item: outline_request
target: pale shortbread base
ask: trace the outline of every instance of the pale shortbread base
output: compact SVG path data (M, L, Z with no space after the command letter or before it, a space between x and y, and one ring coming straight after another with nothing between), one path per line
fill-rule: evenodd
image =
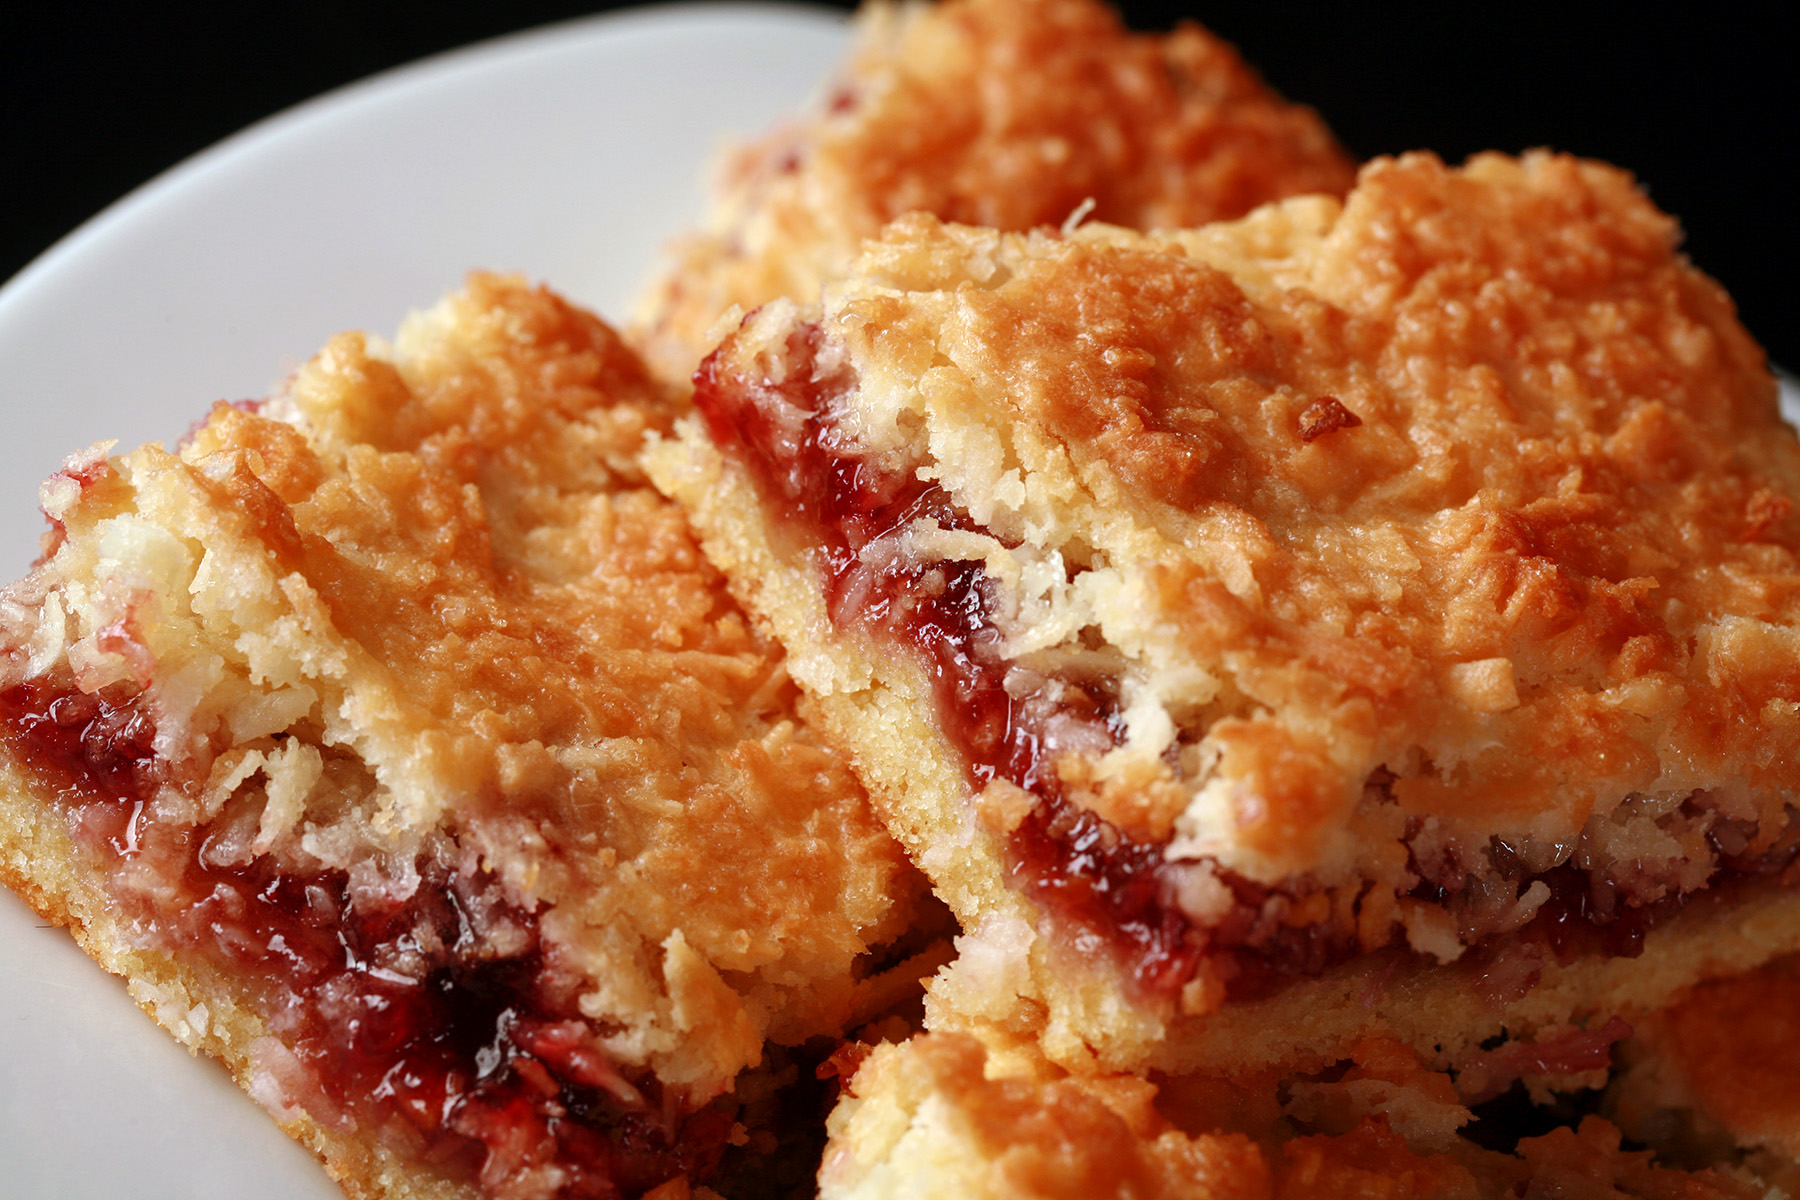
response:
M960 958L935 979L928 1020L937 1027L992 1027L1037 1037L1049 1058L1068 1068L1234 1073L1270 1069L1313 1070L1342 1057L1347 1046L1364 1035L1390 1035L1439 1065L1450 1065L1497 1033L1528 1040L1541 1030L1652 1011L1698 981L1739 972L1800 949L1800 895L1775 883L1735 891L1729 899L1705 895L1649 932L1642 956L1548 963L1537 986L1509 1004L1487 998L1468 967L1409 964L1396 970L1392 958L1346 965L1260 1001L1235 1003L1203 1016L1167 1019L1130 1002L1111 964L1086 962L1040 935L1037 907L1006 885L1001 846L975 821L961 758L930 718L936 701L917 661L833 627L805 548L783 544L754 484L713 446L695 419L688 420L678 443L664 442L650 451L647 465L657 486L687 507L709 555L732 580L741 601L766 621L788 650L791 672L818 701L831 731L851 750L885 820L964 925Z

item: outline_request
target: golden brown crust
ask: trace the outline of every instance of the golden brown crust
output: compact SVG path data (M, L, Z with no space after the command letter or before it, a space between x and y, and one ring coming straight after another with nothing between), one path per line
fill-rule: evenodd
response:
M856 1071L847 1096L829 1118L832 1137L821 1172L821 1195L829 1200L850 1196L1085 1197L1111 1194L1150 1197L1253 1197L1265 1195L1268 1172L1256 1147L1243 1135L1185 1137L1152 1108L1156 1088L1141 1079L1122 1077L1100 1080L1056 1076L1054 1072L989 1078L983 1045L971 1038L933 1033L901 1045L877 1047Z
M972 799L965 761L934 698L931 669L842 603L942 563L980 569L987 642L1016 704L1054 703L1073 679L1111 704L1108 731L1064 729L1056 792L1164 857L1160 885L1197 929L1243 902L1245 878L1276 892L1262 920L1323 931L1348 953L1395 945L1444 963L1530 923L1577 868L1597 925L1702 889L1728 861L1787 862L1800 737L1794 589L1800 447L1776 413L1774 382L1723 294L1675 253L1676 230L1621 171L1535 153L1479 157L1456 171L1423 154L1370 165L1345 203L1308 197L1263 209L1240 223L1151 237L1105 227L1015 237L908 216L892 226L818 308L771 305L748 319L714 361L713 430L780 428L779 404L817 402L803 445L889 480L924 480L936 498L831 568L835 623L821 598L820 528L755 506L741 463L657 460L658 482L691 505L714 553L788 645L802 683L824 696L893 823L978 942L997 949L972 970L1005 1008L1012 992L1084 1014L1072 1026L1112 1062L1187 1061L1137 1003L1099 958L1040 959L1045 912L1006 886L1005 842L1023 809L999 782ZM1201 963L1178 999L1192 1017L1217 1008L1233 979ZM1691 979L1716 970L1702 941L1672 937ZM1774 926L1729 970L1785 950L1791 937Z
M1127 32L1113 12L1093 0L953 0L934 6L873 5L862 12L859 44L820 112L736 153L726 168L710 230L677 245L677 266L648 297L641 325L652 359L673 378L685 379L712 342L708 332L732 305L747 310L780 296L806 300L847 265L861 241L904 212L920 210L954 221L1016 230L1059 225L1088 200L1096 219L1139 228L1185 227L1238 216L1269 200L1316 190L1341 194L1351 182L1351 165L1315 113L1277 98L1227 45L1191 23L1156 38Z
M1232 1106L1208 1104L1229 1086L1198 1078L1154 1084L1133 1076L1067 1076L1021 1049L995 1050L960 1035L929 1034L900 1045L876 1047L862 1065L833 1115L820 1193L828 1199L957 1195L986 1200L1117 1195L1224 1200L1300 1200L1305 1197L1468 1198L1546 1194L1593 1200L1628 1197L1746 1198L1763 1193L1747 1182L1711 1170L1677 1171L1656 1165L1647 1152L1623 1150L1618 1130L1597 1117L1519 1143L1514 1154L1484 1149L1454 1131L1470 1114L1457 1108L1448 1078L1427 1072L1404 1050L1373 1042L1357 1047L1352 1061L1328 1083L1289 1081L1279 1092L1269 1079L1254 1105L1275 1115L1245 1124L1218 1118ZM1421 1129L1407 1114L1425 1107L1462 1113Z
M922 886L869 811L851 772L801 718L778 649L750 629L674 506L645 485L634 460L646 432L668 426L671 400L609 328L545 291L477 275L466 291L407 324L392 352L351 334L337 339L258 415L220 406L175 456L154 445L114 459L81 455L44 487L57 545L35 575L6 592L0 678L12 714L30 710L30 687L127 703L154 726L154 765L138 770L146 848L121 860L56 833L58 767L38 762L19 725L8 737L6 873L49 916L72 924L101 961L134 977L142 1002L187 1041L227 1059L255 1096L305 1132L333 1127L309 1142L370 1195L404 1195L409 1167L378 1123L320 1109L318 1090L264 1027L267 984L218 964L183 934L183 915L160 908L185 869L344 879L351 910L384 912L448 885L482 962L520 956L529 924L542 982L586 1022L587 1053L631 1078L652 1077L673 1106L701 1106L761 1060L765 1038L790 1043L840 1031L866 1000L865 955L904 932ZM195 1002L239 1019L182 1026ZM198 867L178 854L207 837ZM114 924L117 910L135 922L129 939Z

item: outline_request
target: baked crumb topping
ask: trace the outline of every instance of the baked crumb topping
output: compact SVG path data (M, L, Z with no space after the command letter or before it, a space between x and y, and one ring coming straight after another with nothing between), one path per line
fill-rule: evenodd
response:
M1388 946L1450 962L1474 946L1522 937L1553 955L1635 953L1645 929L1697 892L1733 878L1784 878L1795 857L1795 549L1800 447L1777 416L1773 381L1720 291L1675 254L1676 227L1614 169L1539 153L1480 157L1456 171L1423 154L1371 165L1346 201L1290 200L1233 225L1148 237L1103 227L1015 236L910 217L897 222L818 309L773 303L750 317L699 374L695 398L713 437L753 472L795 547L814 556L837 625L907 647L937 691L937 721L968 762L972 809L1005 847L1004 871L1074 931L1105 931L1151 1000L1196 1011Z

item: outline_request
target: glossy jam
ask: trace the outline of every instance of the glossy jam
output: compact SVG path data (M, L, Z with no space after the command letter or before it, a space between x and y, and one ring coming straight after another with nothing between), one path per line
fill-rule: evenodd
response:
M343 871L281 872L266 855L240 867L211 864L204 830L163 826L146 818L146 800L170 768L152 750L153 727L128 698L57 694L28 685L0 693L0 735L65 807L76 840L100 868L124 873L148 863L164 896L152 910L128 886L118 889L125 917L176 952L209 960L238 980L292 1059L269 1066L280 1090L326 1125L374 1123L390 1147L504 1190L537 1168L556 1167L561 1180L551 1191L514 1193L576 1198L635 1195L680 1174L703 1180L715 1169L733 1128L733 1111L723 1102L683 1115L650 1077L623 1079L605 1058L568 997L551 993L533 914L495 902L491 880L422 863L422 883L405 902L354 901ZM504 925L509 952L497 955L478 929Z

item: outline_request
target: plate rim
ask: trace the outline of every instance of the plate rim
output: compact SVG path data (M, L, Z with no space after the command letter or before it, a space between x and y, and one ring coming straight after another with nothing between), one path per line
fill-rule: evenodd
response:
M664 26L715 22L722 18L783 22L817 30L829 26L847 27L852 17L843 10L805 0L654 0L508 32L432 53L338 85L266 115L167 166L109 202L51 243L0 284L0 323L7 321L12 307L49 275L127 222L202 175L240 158L251 156L312 123L332 119L342 109L381 100L388 93L409 92L470 69L497 69L511 59L570 50L568 42L586 38L674 32Z

